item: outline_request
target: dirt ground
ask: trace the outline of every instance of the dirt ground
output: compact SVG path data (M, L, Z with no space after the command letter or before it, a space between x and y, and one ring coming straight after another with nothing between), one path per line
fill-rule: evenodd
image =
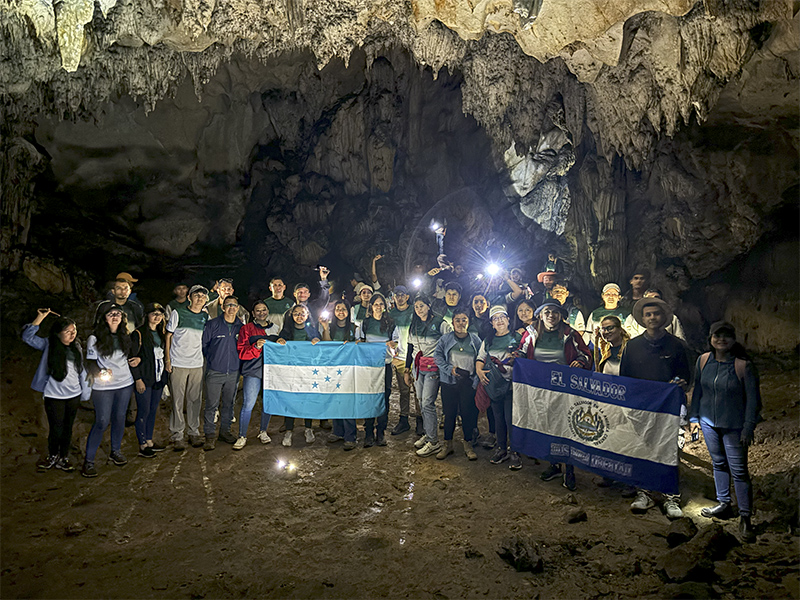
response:
M28 387L39 356L25 347L5 344L2 371L2 491L2 557L0 589L3 598L595 598L681 597L780 598L800 596L798 517L799 399L797 358L760 360L766 416L750 454L755 488L757 543L732 547L705 578L705 588L667 582L659 569L659 558L669 550L666 537L670 522L656 507L643 515L633 515L618 488L598 488L595 475L577 470L578 491L570 493L558 481L540 481L542 466L525 457L521 472L488 463L488 450L478 449L479 461L469 462L460 450L443 461L413 455L414 432L388 438L389 446L342 452L341 444L329 445L320 429L315 444L306 445L298 427L292 449L281 447L278 417L270 424L271 445L257 441L258 418L252 420L247 447L238 452L222 442L211 452L191 448L180 454L169 449L152 459L137 457L134 429L126 429L123 451L131 461L124 468L106 464L108 433L96 461L101 475L93 480L57 471L38 473L34 467L47 442L41 407ZM703 441L687 444L681 467L683 510L702 529L710 524L698 511L715 503L708 456ZM544 564L542 572L518 572L497 555L503 540L515 534L535 541ZM93 412L82 408L75 426L73 460L80 463ZM156 438L166 440L168 407L162 402ZM587 519L570 525L566 517L580 507ZM279 459L297 465L289 475L277 467ZM719 522L735 535L738 520Z

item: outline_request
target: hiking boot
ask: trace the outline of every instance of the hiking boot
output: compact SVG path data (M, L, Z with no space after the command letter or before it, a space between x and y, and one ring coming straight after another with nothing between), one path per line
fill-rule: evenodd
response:
M50 469L55 466L59 459L59 455L50 455L41 459L37 464L37 469L40 471L45 471Z
M292 433L294 433L290 430L286 430L288 431L285 431L284 436L282 442L281 442L284 447L291 447L292 445Z
M122 453L118 451L116 452L112 451L108 458L108 462L112 462L117 466L122 466L126 465L128 461L126 457Z
M663 506L665 515L670 519L678 519L684 516L679 504L680 500L680 495L673 495L671 496L667 496Z
M220 433L218 439L224 443L233 444L237 442L238 438L229 431L225 431Z
M374 432L372 431L367 431L365 434L364 442L363 444L364 448L368 448L374 446L375 442Z
M304 432L305 442L308 444L312 444L316 441L316 437L312 429L308 428L306 428Z
M348 451L350 451L358 447L356 442L349 441L345 441L343 445L343 450Z
M500 464L505 461L509 459L508 451L504 448L497 448L494 453L490 459L490 464Z
M746 543L751 543L756 541L756 534L754 529L751 523L750 516L746 516L742 515L740 518L739 527L739 531L742 541Z
M453 454L454 451L453 446L453 440L445 440L439 451L436 455L437 460L444 460L448 455Z
M186 450L186 442L182 439L178 440L177 439L174 443L173 450L176 452L180 452Z
M708 518L728 519L733 516L733 512L729 503L725 502L720 502L719 504L713 507L706 507L701 510L701 516Z
M417 450L423 447L427 442L427 437L424 433L417 441L415 441L414 446Z
M477 460L477 455L474 450L471 442L464 440L463 442L464 450L466 457L471 461Z
M391 435L398 435L410 430L410 425L407 416L400 416L399 421L391 431Z
M97 477L98 473L93 463L85 462L81 470L81 475L85 477L90 478Z
M243 436L240 436L233 445L233 450L240 450L244 448L247 442L247 438Z
M203 450L206 451L211 451L215 449L215 438L212 436L207 436L205 441L203 445Z
M492 449L496 444L496 435L492 433L487 433L489 434L479 436L477 443L486 449Z
M61 470L65 472L71 472L75 470L75 468L72 464L68 457L60 457L56 463L54 468Z
M631 503L630 508L632 512L637 513L643 513L654 506L653 500L642 490L638 490L635 500Z
M264 444L269 444L271 441L271 439L267 432L268 431L263 430L258 434L258 438L261 443Z
M423 457L427 457L438 453L442 447L440 442L432 442L428 441L430 442L426 442L424 446L416 451L417 456Z
M199 435L195 436L190 435L189 438L189 443L190 443L192 447L198 448L203 446L205 442L204 437Z
M151 458L155 457L155 451L154 451L148 446L143 446L145 447L140 447L138 454L140 457Z
M384 447L388 445L385 439L385 432L383 431L380 431L376 432L376 438L375 445L380 447Z
M423 420L421 416L417 416L416 419L415 432L417 436L425 435Z
M509 470L518 470L522 469L522 464L520 455L516 452L509 452Z
M337 443L344 440L345 439L341 436L337 435L333 433L329 433L327 437L326 442L330 444Z
M566 467L562 484L565 488L571 491L575 491L576 487L576 480L575 476L574 469L571 465L567 465Z
M561 476L561 466L557 463L551 463L549 467L545 471L541 473L540 478L544 481L549 481L558 477Z

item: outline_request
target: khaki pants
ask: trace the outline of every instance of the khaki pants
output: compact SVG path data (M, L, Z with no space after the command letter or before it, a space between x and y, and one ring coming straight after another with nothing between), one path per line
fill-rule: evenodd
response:
M172 411L170 417L171 441L184 440L184 429L188 430L188 436L200 437L200 418L202 399L203 367L187 368L174 367L170 376L170 384L172 395ZM184 419L184 409L187 415Z

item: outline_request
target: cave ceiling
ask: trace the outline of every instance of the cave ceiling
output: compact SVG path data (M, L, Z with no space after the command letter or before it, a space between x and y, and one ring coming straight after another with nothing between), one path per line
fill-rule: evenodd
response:
M331 252L334 237L355 223L344 260L350 265L393 244L386 227L405 240L405 255L392 258L398 271L408 267L407 252L418 240L403 213L422 220L440 200L461 225L461 241L483 245L501 230L513 240L554 244L597 286L639 263L667 273L678 293L754 247L783 203L796 200L800 58L800 3L787 0L500 0L490 1L248 0L3 0L0 4L0 93L3 113L4 173L4 266L20 267L36 207L30 199L36 176L45 170L83 208L118 206L109 219L123 222L147 250L179 257L201 242L222 247L253 236L266 239L259 264L269 270L280 252L307 266Z

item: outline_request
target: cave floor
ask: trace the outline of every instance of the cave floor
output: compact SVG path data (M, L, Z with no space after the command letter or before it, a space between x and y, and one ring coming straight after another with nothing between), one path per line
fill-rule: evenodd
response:
M133 428L127 428L122 450L131 461L123 468L102 464L108 449L108 436L97 457L99 478L86 480L78 473L36 472L35 465L47 437L27 386L34 365L28 359L5 359L3 379L2 465L2 598L374 598L580 598L667 597L689 590L665 583L656 563L667 550L668 519L655 507L643 515L632 515L618 488L598 488L595 475L577 470L578 491L570 493L556 480L545 483L538 478L544 467L525 457L521 472L488 463L489 450L478 449L479 461L469 462L460 450L460 431L456 430L457 452L443 461L413 455L413 432L388 438L389 446L342 452L341 444L327 445L320 429L315 444L306 445L299 426L291 449L280 446L279 417L270 423L271 445L257 441L257 419L252 420L248 445L238 453L222 442L211 453L191 448L180 454L169 449L152 459L137 458ZM723 598L798 597L798 541L796 526L798 481L798 372L776 370L762 373L766 420L750 453L756 493L758 543L732 548L703 579L713 594ZM715 503L708 455L702 441L687 444L680 469L684 511L700 528L709 524L698 511ZM545 566L541 573L518 572L496 554L504 538L517 534L535 539ZM82 408L76 422L73 459L80 458L93 413ZM585 509L587 520L568 525L566 515L577 508ZM276 466L280 459L297 465L296 476L286 476ZM166 437L166 411L162 402L156 433ZM738 520L719 522L734 535Z

